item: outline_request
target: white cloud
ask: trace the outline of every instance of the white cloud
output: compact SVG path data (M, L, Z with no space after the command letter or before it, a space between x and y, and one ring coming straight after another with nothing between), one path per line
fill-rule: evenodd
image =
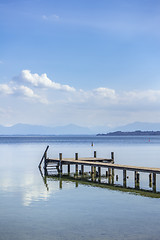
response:
M49 102L46 99L34 93L33 90L27 87L22 85L20 86L15 86L4 84L0 84L0 93L4 95L14 95L26 98L26 99L30 99L35 100L39 102L47 104Z
M22 81L26 83L29 83L36 87L45 88L51 88L55 90L61 90L69 92L74 92L75 90L75 88L71 87L68 85L63 85L59 83L54 82L48 78L46 73L42 74L43 75L39 75L36 73L33 74L29 71L31 70L22 70L21 74L17 77L13 79L15 79L19 81Z
M7 95L9 94L13 94L13 91L11 87L10 87L6 84L0 84L0 93Z
M98 95L106 98L115 99L116 98L116 94L114 89L104 88L105 87L101 87L94 90L94 92Z
M50 15L43 15L42 18L43 20L48 21L59 21L60 19L60 17L58 15L54 14Z

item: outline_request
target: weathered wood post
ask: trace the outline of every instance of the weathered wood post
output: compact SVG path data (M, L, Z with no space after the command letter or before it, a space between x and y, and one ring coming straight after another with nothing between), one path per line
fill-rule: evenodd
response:
M60 173L62 173L62 153L59 153L59 163L60 169Z
M97 154L95 150L94 152L94 158L98 157L97 156ZM96 167L94 167L94 175L96 175Z
M61 190L62 188L62 178L60 176L59 187Z
M98 167L98 180L100 184L101 181L101 167Z
M136 170L135 172L135 188L139 188L140 179L140 175Z
M111 152L111 155L112 163L114 163L114 152Z
M84 174L84 165L81 165L81 173L83 177Z
M123 173L123 187L126 187L126 170L124 168Z
M108 183L111 184L111 176L112 178L111 172L111 168L108 168L108 175L109 179L108 177Z
M156 192L156 173L153 172L153 191Z
M149 187L152 188L152 174L150 172L149 177Z
M78 163L77 165L76 163L75 168L76 175L78 175ZM75 160L78 160L78 153L75 153Z
M70 164L68 164L68 176L70 173Z

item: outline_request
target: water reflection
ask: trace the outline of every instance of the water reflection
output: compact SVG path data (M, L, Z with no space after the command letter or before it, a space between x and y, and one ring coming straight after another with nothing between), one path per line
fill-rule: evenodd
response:
M156 198L160 198L160 192L156 191L156 187L152 187L154 188L152 190L148 190L140 188L139 178L135 180L135 185L136 186L132 187L127 186L126 181L124 180L122 185L118 184L115 183L114 179L118 180L118 175L115 176L112 172L112 174L107 176L107 172L105 177L103 174L101 177L97 177L86 173L83 176L74 174L64 174L54 173L46 171L43 173L41 169L39 169L44 184L48 192L50 191L50 182L53 181L58 181L59 183L59 189L63 189L63 183L69 182L74 183L75 183L75 187L78 187L80 183L80 185L86 185L94 187L110 189L111 190L125 192L146 197ZM149 184L151 185L152 183L150 180ZM151 179L150 175L149 174L149 179ZM105 180L108 179L108 182Z

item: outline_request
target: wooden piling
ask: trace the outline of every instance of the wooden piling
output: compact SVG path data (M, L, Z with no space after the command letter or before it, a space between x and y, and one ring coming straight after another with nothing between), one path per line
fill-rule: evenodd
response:
M126 178L127 174L126 176L126 170L124 168L123 173L123 186L126 187Z
M111 157L113 164L114 162L114 152L111 152Z
M75 168L76 175L78 175L78 163L77 165L76 163ZM75 153L75 160L78 160L78 153Z
M156 192L156 173L153 172L153 191Z
M70 164L68 164L68 176L70 173Z
M59 153L59 159L60 169L60 173L62 173L62 153Z
M101 167L98 167L98 175L100 178L101 174Z
M84 165L81 165L81 174L84 175Z
M149 177L149 187L152 188L152 174L150 172Z
M94 151L94 158L98 157L97 156L96 151Z

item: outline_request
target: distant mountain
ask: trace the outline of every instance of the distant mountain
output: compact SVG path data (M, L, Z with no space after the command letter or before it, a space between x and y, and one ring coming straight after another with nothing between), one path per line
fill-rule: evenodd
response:
M143 131L160 131L160 123L151 123L136 122L129 124L115 128L111 128L103 126L99 126L90 128L78 126L73 124L65 125L67 126L62 126L52 127L35 125L23 124L17 124L10 127L8 127L0 126L0 135L71 135L76 135L95 134L95 135L99 133L101 134L105 134L109 132L114 132L118 131L127 132L140 130Z
M0 126L0 135L55 135L80 134L92 134L92 131L88 128L82 127L72 124L64 126L53 127L41 126L35 125L21 124L17 124L10 127L8 127Z

